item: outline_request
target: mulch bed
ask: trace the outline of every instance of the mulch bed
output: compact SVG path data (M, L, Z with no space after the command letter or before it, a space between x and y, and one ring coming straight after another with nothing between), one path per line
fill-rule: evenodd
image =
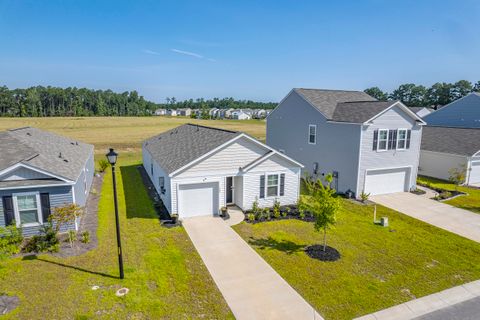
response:
M0 315L4 315L8 313L14 309L20 304L20 299L16 296L10 296L3 294L5 295L0 295Z
M339 260L341 256L339 252L334 248L327 246L325 252L323 249L323 245L311 245L313 246L308 246L305 250L306 254L310 257L322 261L335 261Z
M60 245L60 250L56 253L51 254L58 257L63 257L78 256L96 248L98 244L97 234L98 222L98 205L101 195L101 191L103 183L103 177L104 173L94 175L94 177L91 188L85 207L85 213L81 219L77 235L80 237L81 232L88 231L90 235L90 241L87 243L83 243L79 241L75 242L73 248L71 247L66 234L59 235Z

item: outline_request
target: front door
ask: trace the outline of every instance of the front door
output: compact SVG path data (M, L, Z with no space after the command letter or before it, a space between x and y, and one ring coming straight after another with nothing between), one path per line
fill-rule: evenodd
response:
M233 204L233 177L227 177L226 180L226 203L229 204Z

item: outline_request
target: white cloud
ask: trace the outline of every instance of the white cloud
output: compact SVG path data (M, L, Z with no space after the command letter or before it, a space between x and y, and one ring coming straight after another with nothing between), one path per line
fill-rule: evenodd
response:
M181 54L195 57L201 59L205 58L201 55L193 52L185 51L177 49L171 49L171 51L177 53Z
M142 50L142 52L147 54L154 55L160 55L160 53L158 53L158 52L147 49L143 49L145 50Z

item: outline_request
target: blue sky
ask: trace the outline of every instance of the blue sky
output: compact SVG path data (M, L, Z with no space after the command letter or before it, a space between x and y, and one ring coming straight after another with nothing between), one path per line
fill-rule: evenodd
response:
M152 101L164 101L165 97L187 98L232 96L236 98L278 102L292 87L306 87L340 89L362 89L375 85L389 91L402 83L411 82L428 85L438 81L452 82L461 79L480 81L480 1L379 1L284 1L280 0L196 1L52 1L0 0L0 83L12 88L36 85L72 86L119 91L135 90Z

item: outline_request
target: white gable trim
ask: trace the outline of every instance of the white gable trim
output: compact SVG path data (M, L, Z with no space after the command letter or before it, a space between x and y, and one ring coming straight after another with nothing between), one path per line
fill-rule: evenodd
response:
M268 150L273 154L277 154L289 161L302 168L304 167L303 165L282 153L278 152L274 149L263 143L255 139L244 133L242 133L214 149L210 151L189 163L169 174L169 177L172 177L206 158L211 155L223 149L234 142L242 138L245 138L263 147Z
M471 156L474 157L480 156L480 150L478 151Z
M24 163L23 162L19 162L10 167L7 168L1 171L0 172L0 177L13 171L21 167L40 173L51 177L54 178L70 183L75 182L60 176L53 174L52 173L32 166Z
M368 120L363 123L363 124L367 125L380 116L396 106L398 106L408 115L412 118L419 121L421 126L422 125L426 125L426 122L420 117L412 111L401 102L397 101L381 112L375 115L375 116Z

